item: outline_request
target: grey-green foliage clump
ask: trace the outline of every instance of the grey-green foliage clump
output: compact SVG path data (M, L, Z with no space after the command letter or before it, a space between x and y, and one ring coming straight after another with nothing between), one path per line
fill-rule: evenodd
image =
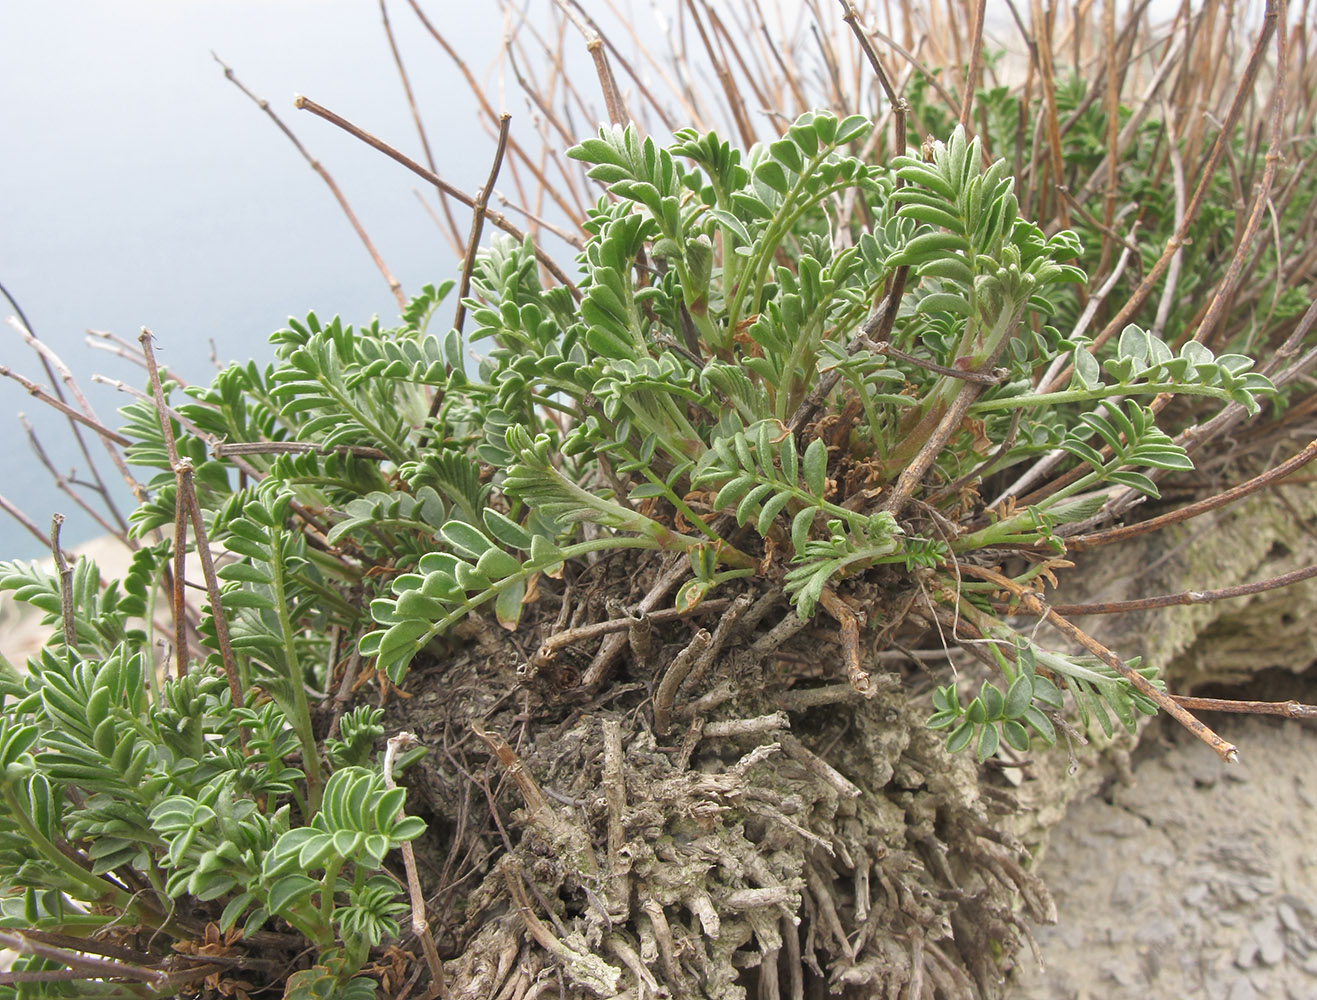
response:
M848 614L839 596L866 582L892 598L868 609L870 626L894 627L883 609L910 607L975 623L1002 675L965 704L953 684L937 689L931 724L984 759L1004 744L1052 743L1066 690L1082 716L1129 725L1153 704L1108 666L1041 649L1012 626L993 586L957 571L1004 545L1062 553L1061 526L1091 517L1116 488L1158 495L1151 471L1190 468L1185 451L1160 427L1146 401L1163 392L1255 407L1271 385L1236 354L1218 358L1192 342L1179 353L1133 326L1099 358L1047 321L1074 308L1078 239L1068 231L1049 236L1019 214L1012 179L958 129L925 159L905 155L882 167L862 156L869 122L812 112L774 142L744 154L714 136L680 131L667 149L629 129L610 129L570 150L608 190L590 214L577 288L543 286L531 245L496 241L477 257L468 307L474 330L429 331L451 285L425 288L393 329L308 319L276 334L274 364L234 366L174 399L169 418L220 564L221 607L206 605L190 635L191 673L159 680L153 620L168 609L156 596L180 499L155 405L141 400L124 409L133 462L159 471L131 523L144 544L122 586L99 587L94 567L79 563L70 587L72 642L57 634L24 676L8 680L0 729L0 923L88 934L125 922L188 941L210 920L223 932L278 927L312 946L305 990L369 990L357 975L374 947L397 935L403 899L384 859L420 831L372 756L383 727L372 710L345 714L337 739L324 741L316 712L351 644L392 684L403 685L409 666L470 616L488 613L510 631L564 567L608 551L677 554L691 567L676 603L689 610L714 593L781 589L801 617ZM1059 448L1078 469L1070 485L1028 506L984 510L974 484ZM5 564L0 584L61 622L58 583L32 567ZM1045 396L1033 378L1061 357L1075 367L1069 387ZM1043 560L1017 578L1024 586L1051 570ZM481 358L468 372L467 339Z
M983 167L980 148L958 130L925 161L907 156L880 170L849 153L870 128L863 119L804 115L781 140L743 156L713 135L680 134L667 150L627 129L611 129L571 150L611 192L591 214L579 303L561 288L541 288L529 247L504 243L479 258L472 341L489 344L474 378L452 363L443 381L445 433L463 429L508 507L437 526L444 551L425 554L371 608L379 627L360 646L397 679L421 648L489 600L502 624L515 627L529 580L587 552L626 547L686 553L693 573L678 599L688 607L718 586L753 576L784 588L803 618L812 614L823 592L878 566L930 571L954 596L954 559L995 545L1051 542L1056 527L1094 514L1110 488L1125 486L1156 497L1147 469L1190 469L1185 451L1160 429L1144 400L1158 393L1182 393L1255 406L1270 384L1237 355L1216 359L1195 343L1174 357L1163 342L1131 326L1104 363L1045 322L1084 274L1067 263L1080 249L1069 231L1049 237L1021 217L1003 161ZM995 374L935 456L925 495L969 473L981 478L1060 447L1085 468L1071 484L1036 504L997 520L978 511L951 521L958 495L941 496L945 516L899 518L883 507L883 495L928 443L964 388L963 372ZM1109 669L1049 654L1048 671L1132 725L1129 709L1152 706ZM994 720L1010 743L1028 745L1016 718L981 719L951 701L939 706L937 725L955 723L950 746L964 746L969 723L983 757L997 744L980 730ZM904 362L873 341L879 303L899 277L907 286L900 312L890 318L889 343L915 363ZM1047 396L1032 390L1032 375L1064 354L1076 370L1070 388ZM839 232L835 213L842 197L860 198L870 218ZM1004 621L993 620L993 637L1031 649ZM1039 708L1025 716L1049 743L1053 730ZM829 415L849 420L841 433L819 434ZM426 356L456 355L429 334ZM1115 396L1126 402L1096 413L1094 403ZM583 521L604 529L587 537L574 526ZM963 587L947 606L976 598ZM1025 669L1006 659L1007 678ZM834 390L815 400L820 379Z
M289 926L310 944L315 966L339 985L339 996L373 995L374 980L354 978L375 947L397 937L406 902L383 860L392 850L422 833L426 824L401 812L405 790L386 788L373 751L383 731L381 710L364 706L343 716L336 739L316 741L305 689L326 652L312 625L334 614L312 609L314 595L331 587L305 556L305 538L288 524L287 494L267 505L262 494L211 514L215 529L226 529L226 549L243 556L224 565L224 611L241 672L237 705L216 653L213 617L201 622L201 644L211 655L182 676L160 680L153 640L144 625L159 608L152 583L169 554L167 542L140 549L125 580L102 587L95 564L79 560L69 580L70 616L63 618L59 579L30 564L0 563L0 587L43 611L56 634L22 674L5 679L0 731L0 926L98 941L122 928L144 928L158 944L143 949L138 964L153 964L161 947L205 938L207 921L219 933L258 941L261 930ZM55 979L41 995L137 996L125 987ZM58 974L65 968L54 956L18 958L15 971ZM162 973L149 995L169 996L194 979L184 967L175 979ZM34 983L0 987L5 996L36 996Z

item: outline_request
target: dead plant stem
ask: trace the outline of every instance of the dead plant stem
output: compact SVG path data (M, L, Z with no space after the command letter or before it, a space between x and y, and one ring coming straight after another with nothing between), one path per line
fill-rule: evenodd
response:
M62 514L56 513L52 516L49 542L58 575L62 625L64 640L70 656L75 655L77 640L72 589L73 581L73 569L68 563L60 543L60 533L65 518Z
M298 95L293 103L300 110L305 110L333 124L389 157L431 183L441 192L470 207L475 208L476 200L401 152L330 110L305 97ZM563 286L568 288L576 299L580 297L579 291L558 266L543 250L536 246L534 251L538 260ZM482 213L492 224L520 241L525 241L525 233L514 225L501 213L486 207Z
M26 529L33 537L43 545L49 545L49 536L43 532L38 525L34 522L19 508L6 498L0 495L0 509L10 516Z
M1039 598L1036 593L995 571L984 567L962 564L962 572L994 583L1013 594L1028 612L1045 619L1069 639L1078 643L1121 675L1137 690L1173 717L1195 736L1214 750L1223 761L1232 763L1238 760L1237 747L1222 738L1174 701L1169 695L1158 689L1144 676L1131 668L1119 657L1093 637L1077 627Z
M1161 255L1126 301L1089 346L1090 352L1096 352L1113 335L1123 329L1143 305L1168 267L1172 259L1189 237L1190 230L1205 202L1211 179L1225 154L1259 69L1263 63L1267 44L1276 27L1277 13L1277 0L1268 0L1262 26L1228 112L1220 126L1216 140L1199 174L1199 179L1180 224L1167 242ZM1051 392L1068 382L1070 371L1068 367L1039 391Z
M497 180L502 165L507 144L511 115L505 111L500 117L498 137L494 157L486 182L478 191L473 206L473 217L458 290L458 302L452 326L460 333L463 329L466 313L465 300L469 293L472 275L485 221L485 211ZM430 417L436 415L439 398L437 394L435 401L431 406Z
M1077 552L1125 540L1181 522L1227 505L1278 482L1317 457L1317 440L1312 440L1298 455L1256 477L1220 493L1163 515L1133 524L1077 536L1066 539L1067 552Z
M244 705L244 693L242 689L230 638L227 616L223 608L222 599L201 511L194 488L192 464L189 459L180 458L178 468L181 501L185 506L192 522L196 550L202 569L211 606L217 641L234 705ZM246 740L246 729L240 730L244 747Z
M411 910L411 928L421 942L423 952L432 977L431 993L445 1000L449 997L442 961L439 957L436 945L427 920L425 899L420 882L413 847L409 840L400 845L403 858ZM415 733L408 731L401 731L388 739L383 764L383 779L387 789L396 788L393 772L398 752L421 744ZM403 814L404 808L400 806L395 820Z
M276 114L265 99L258 97L235 77L233 70L213 51L212 56L223 69L225 76L246 96L265 112L327 186L365 247L376 267L384 278L396 300L400 310L406 307L407 300L400 283L388 268L353 211L345 196L332 177L319 161L312 157L296 136Z
M130 440L80 412L68 404L54 397L38 384L15 372L8 365L0 365L0 376L9 378L17 382L31 395L43 403L63 414L71 420L88 427L106 440L124 447L131 444Z
M1199 711L1215 711L1240 714L1272 715L1290 719L1310 719L1317 718L1317 705L1304 704L1293 700L1281 702L1270 702L1183 696L1171 695L1173 699L1184 708Z
M1055 613L1069 615L1092 615L1125 613L1174 606L1202 604L1260 593L1285 587L1317 576L1317 564L1259 581L1231 587L1205 591L1189 591L1141 599L1076 605L1057 605L1052 608Z
M982 68L983 28L986 15L986 0L978 0L974 15L970 60L966 71L960 104L959 121L970 137L974 134L971 119L971 113L974 94ZM984 142L989 141L985 135Z

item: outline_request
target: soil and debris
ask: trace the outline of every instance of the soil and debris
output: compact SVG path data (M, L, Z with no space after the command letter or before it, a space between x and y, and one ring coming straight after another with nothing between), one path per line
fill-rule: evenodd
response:
M708 613L654 623L637 618L601 637L591 595L618 591L603 560L594 579L567 581L556 612L545 582L537 630L510 636L476 626L453 657L414 665L407 686L414 696L391 703L389 725L410 727L432 751L405 779L415 790L408 809L434 821L421 853L452 996L595 995L744 998L1001 995L1000 960L1027 938L1026 921L1047 921L1054 911L1047 889L1028 869L1029 853L999 822L1019 808L1008 781L984 778L971 755L946 756L943 734L927 731L929 679L915 663L893 673L871 648L866 659L872 698L862 698L845 675L836 627L805 626L777 591L709 603ZM542 651L580 615L582 642ZM640 581L640 593L663 589L665 572ZM591 692L582 679L607 675L609 683Z

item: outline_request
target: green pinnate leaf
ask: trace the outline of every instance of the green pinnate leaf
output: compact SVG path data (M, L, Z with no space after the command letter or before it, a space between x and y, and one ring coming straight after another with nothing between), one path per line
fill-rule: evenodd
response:
M1022 671L1009 685L1002 710L1002 714L1008 719L1019 719L1033 702L1035 683L1034 676Z
M1028 732L1021 723L1012 719L1008 719L1000 722L1000 734L1003 741L1015 750L1023 752L1029 750L1030 742Z
M976 750L976 759L981 764L997 752L999 745L999 736L997 728L992 725L984 725L979 728Z
M948 753L957 753L968 747L973 737L975 727L973 723L967 719L951 731L946 740L945 748Z
M803 461L803 472L805 483L810 492L817 497L822 497L826 494L828 454L827 447L821 438L815 438L806 449Z

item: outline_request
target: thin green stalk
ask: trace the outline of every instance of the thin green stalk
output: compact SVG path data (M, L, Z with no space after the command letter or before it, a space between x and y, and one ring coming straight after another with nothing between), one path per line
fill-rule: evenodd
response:
M1027 511L954 540L951 549L956 552L965 552L994 545L1013 544L1030 544L1044 537L1039 531L1021 532L1017 530L1032 523L1032 517ZM1116 459L1099 470L1091 471L1066 487L1060 489L1034 506L1043 513L1061 501L1103 482L1110 473L1119 469L1123 463Z
M1043 394L1035 394L982 401L971 404L970 413L974 415L1018 409L1043 407L1105 399L1116 396L1141 395L1178 394L1208 397L1224 402L1231 401L1229 393L1221 388L1190 383L1154 383L1156 384L1102 386L1091 389L1072 389Z
M804 208L797 208L796 203L815 170L831 152L831 148L825 148L808 161L794 183L790 186L761 241L756 257L747 261L742 281L738 284L728 309L728 330L735 331L742 315L742 306L751 278L754 282L754 293L751 301L751 312L758 312L767 273L779 244L804 209L814 207L823 198L822 194L812 194L806 201Z
M640 465L640 470L647 480L662 490L665 497L690 524L698 529L712 541L724 545L729 544L715 532L668 486L666 482L652 472L648 464Z
M282 555L282 532L276 530L271 533L273 558L270 565L275 604L285 656L285 670L290 687L294 710L290 720L301 744L307 784L308 797L311 814L306 817L307 821L319 810L322 778L318 749L313 730L304 680L300 675L300 666L296 654L296 637L289 613L284 561Z
M876 456L881 462L884 458L884 443L879 432L881 425L881 417L876 406L875 399L867 390L866 386L862 379L846 375L845 381L859 399L864 410L866 422L871 431L871 440L876 451Z
M339 390L331 381L321 378L319 382L323 389L342 406L344 410L374 435L381 448L389 453L391 461L400 464L408 459L410 452L384 432L382 428L362 410L354 405L349 396Z
M345 861L335 854L326 861L325 872L322 878L322 887L320 895L319 916L323 930L316 938L322 949L333 947L334 937L332 917L334 909L334 897L338 875Z
M138 920L178 937L186 936L186 932L170 919L148 907L143 906L138 895L129 893L85 869L62 851L39 830L19 803L11 786L6 782L0 784L0 795L12 819L16 822L23 834L48 862L87 890L91 897L84 902L112 906Z
M798 368L804 370L806 382L817 362L818 342L817 334L821 329L821 321L817 310L802 330L798 331L783 372L786 384L777 395L775 402L775 417L784 424L808 393L804 382L797 382L795 375Z

